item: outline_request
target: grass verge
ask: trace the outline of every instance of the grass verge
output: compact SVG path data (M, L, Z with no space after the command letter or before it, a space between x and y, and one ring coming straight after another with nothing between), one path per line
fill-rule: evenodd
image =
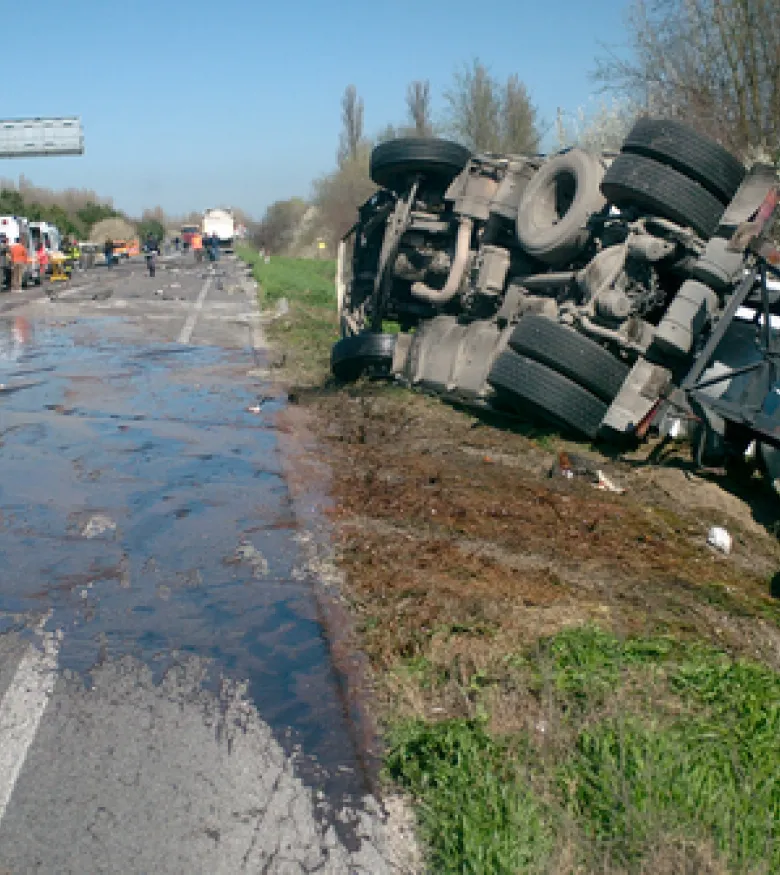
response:
M503 736L490 733L485 717L428 722L416 719L395 725L387 765L388 776L416 798L423 833L431 852L431 869L437 873L584 872L780 872L780 850L775 813L780 809L778 734L780 730L780 675L760 665L731 658L716 649L663 638L619 639L590 625L543 640L531 651L506 654L513 668L515 690L524 690L533 719L526 731ZM493 680L469 678L474 695L487 701Z
M259 297L260 306L272 316L265 327L268 338L278 352L284 354L284 373L287 378L303 385L319 384L328 372L330 349L337 338L338 322L336 312L335 277L335 262L331 260L318 260L272 256L267 264L253 247L239 246L236 254L253 267L253 273L260 286ZM285 313L278 312L278 304L283 299L287 299L289 310Z

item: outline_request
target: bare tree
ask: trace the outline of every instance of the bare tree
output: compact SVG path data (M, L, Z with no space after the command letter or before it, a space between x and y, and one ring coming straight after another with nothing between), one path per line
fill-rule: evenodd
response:
M503 86L490 73L487 67L477 59L456 72L453 85L444 95L449 109L449 129L456 138L475 151L524 153L535 152L538 148L540 136L537 125L537 113L526 87L516 75L511 75Z
M449 110L449 127L453 135L470 148L476 151L499 151L501 144L502 102L500 88L484 64L476 58L470 65L466 64L455 73L453 86L443 94Z
M412 124L412 133L420 137L428 137L432 135L433 131L431 116L430 84L428 80L422 81L416 80L408 85L406 99L409 116Z
M388 122L377 134L375 138L375 143L377 144L396 139L400 137L408 135L407 129L403 127L398 127Z
M629 36L633 51L633 60L602 59L595 74L607 87L615 88L641 105L652 115L685 120L739 153L746 154L752 149L765 149L776 153L780 139L780 4L775 0L634 0L628 21Z
M343 163L333 172L322 177L313 183L313 201L319 212L318 224L321 230L322 236L328 238L332 244L355 223L357 208L377 190L369 176L370 145L364 142L360 146L356 157Z
M256 227L253 236L253 240L258 247L277 254L285 253L293 242L297 230L308 208L307 203L300 198L291 198L287 200L273 202L267 209L262 220Z
M502 126L502 151L518 154L529 154L537 151L540 139L536 123L537 110L532 104L527 88L516 75L510 75L505 86L501 108Z
M565 113L559 107L557 122L557 144L559 148L575 146L596 154L611 151L616 152L620 150L627 134L640 113L640 109L629 100L613 98L609 103L603 100L598 104L587 109L580 107L573 114Z
M362 99L358 95L354 85L349 85L345 90L342 100L342 129L338 154L338 165L343 165L346 161L355 160L358 156L363 139L364 111L364 105Z

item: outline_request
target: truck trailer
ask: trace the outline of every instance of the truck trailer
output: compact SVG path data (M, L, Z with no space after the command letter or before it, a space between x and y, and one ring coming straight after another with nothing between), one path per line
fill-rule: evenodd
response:
M235 220L232 211L228 209L215 208L205 210L202 223L202 231L205 239L216 235L219 240L220 247L227 251L232 251L235 235Z

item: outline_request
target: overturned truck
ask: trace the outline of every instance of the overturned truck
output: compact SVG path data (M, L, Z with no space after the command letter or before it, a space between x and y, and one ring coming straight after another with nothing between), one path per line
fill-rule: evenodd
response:
M771 402L775 393L773 313L780 296L766 239L777 209L777 175L772 165L756 164L748 170L726 150L679 122L642 118L634 125L618 153L594 155L575 148L549 156L473 154L459 144L437 139L399 139L380 144L372 152L370 172L379 189L359 210L358 220L339 244L337 291L341 337L331 351L334 376L347 381L364 374L389 377L460 403L529 415L591 440L637 441L653 428L664 433L688 427L698 463L720 465L755 441L773 459L780 440Z

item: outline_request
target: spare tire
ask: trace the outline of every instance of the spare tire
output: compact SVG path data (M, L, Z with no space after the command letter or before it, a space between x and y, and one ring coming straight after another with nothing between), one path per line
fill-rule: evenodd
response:
M605 174L601 186L602 191L610 203L620 208L636 207L640 210L692 228L706 240L714 234L724 210L723 204L713 195L696 182L674 169L649 158L638 155L623 153L616 158Z
M519 412L532 413L551 423L576 434L595 439L608 409L608 405L571 380L539 363L523 357L511 350L506 350L498 356L488 376L488 382L495 390L499 401L503 401Z
M397 337L393 334L373 333L364 333L343 338L333 345L331 353L331 371L337 379L347 382L356 380L362 375L381 377L388 377L392 371L393 354Z
M599 185L604 175L604 168L596 158L579 149L574 149L548 160L530 180L519 202L516 226L518 241L527 254L552 266L567 264L583 250L590 236L587 224L591 215L601 210L606 204Z
M529 315L522 318L509 339L509 346L520 354L539 362L560 373L608 403L614 400L629 373L629 367L593 340L580 334L573 329L538 315Z
M422 175L446 187L464 168L471 156L471 152L459 143L436 138L420 138L412 137L392 140L377 145L373 150L370 157L370 178L378 185L399 193L406 190L415 176Z
M673 168L698 183L725 205L732 200L747 171L741 162L718 144L701 135L684 123L674 121L643 118L637 121L627 136L621 149L625 153L641 155Z

